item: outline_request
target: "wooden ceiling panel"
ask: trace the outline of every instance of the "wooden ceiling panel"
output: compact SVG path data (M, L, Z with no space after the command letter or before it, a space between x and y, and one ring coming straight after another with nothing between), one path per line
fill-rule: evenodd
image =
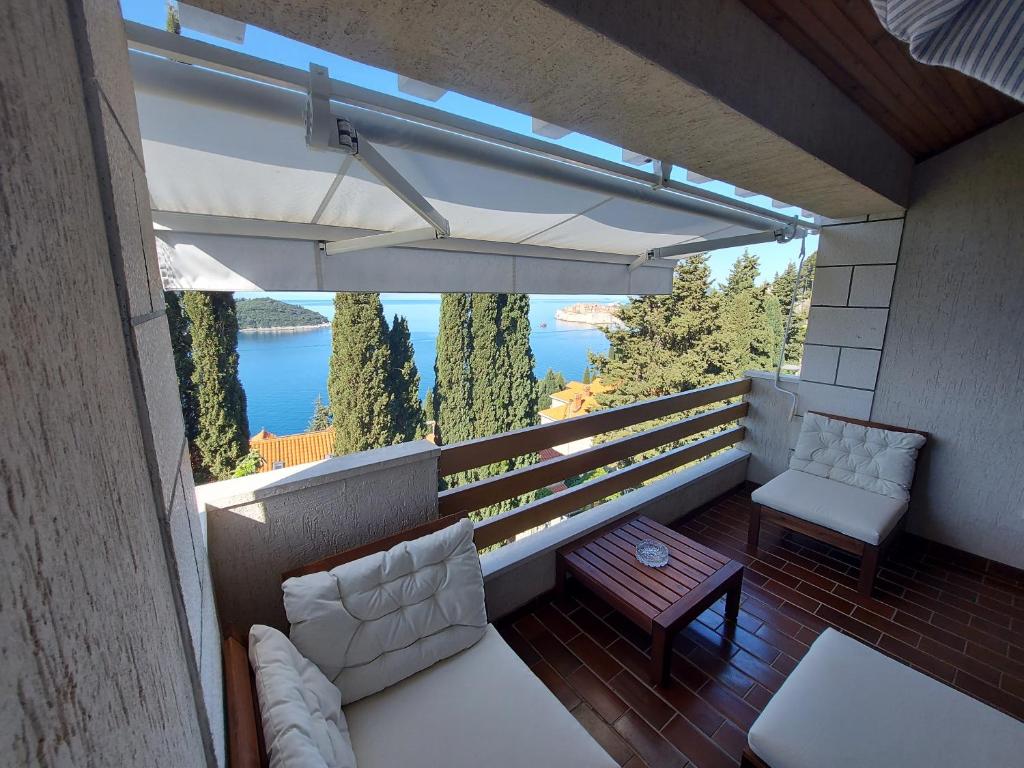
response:
M950 69L921 64L912 58L906 45L888 33L878 20L868 0L742 0L749 8L819 69L918 160L938 153L1024 110L1023 105L982 83Z

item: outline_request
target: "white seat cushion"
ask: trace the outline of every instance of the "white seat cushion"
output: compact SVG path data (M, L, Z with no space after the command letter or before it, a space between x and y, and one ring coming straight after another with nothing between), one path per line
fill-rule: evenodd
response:
M751 493L751 498L755 502L836 531L876 546L890 533L908 507L906 502L796 470L788 470Z
M313 661L340 689L344 705L374 693L474 644L483 636L487 623L481 567L473 538L473 522L464 518L453 526L329 570L284 581L284 600L292 641L303 655Z
M752 726L747 738L752 751L772 768L926 768L981 766L1007 768L1024 764L1024 724L1002 713L829 628L819 637Z
M357 768L346 720L341 708L341 694L313 663L302 657L284 634L270 627L254 624L249 633L249 656L254 675L266 747L270 768Z
M613 768L616 764L511 649L491 625L480 642L470 648L372 696L345 707L359 768L540 768L553 765L562 768Z

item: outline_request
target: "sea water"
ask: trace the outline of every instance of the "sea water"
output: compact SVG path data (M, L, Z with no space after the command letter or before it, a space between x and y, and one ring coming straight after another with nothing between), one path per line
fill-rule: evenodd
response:
M311 415L314 401L318 394L327 402L326 382L331 345L331 329L325 328L306 331L240 333L238 342L240 375L247 396L250 431L254 433L263 428L277 434L289 434L304 431ZM588 352L603 353L609 348L607 338L601 330L582 325L557 321L554 316L557 309L578 302L608 303L621 302L623 297L600 296L552 297L531 296L531 344L536 360L536 376L541 378L549 367L561 372L568 380L580 378L588 362ZM381 298L389 325L396 313L408 319L420 381L421 400L433 385L440 302L437 295L383 294ZM286 297L274 296L321 313L329 318L333 317L333 298L319 294L302 297L291 294Z

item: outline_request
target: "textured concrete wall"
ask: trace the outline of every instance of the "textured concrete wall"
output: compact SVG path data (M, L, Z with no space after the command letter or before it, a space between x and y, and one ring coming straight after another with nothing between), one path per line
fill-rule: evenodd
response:
M743 398L749 405L748 415L740 421L746 428L746 436L738 446L749 453L746 479L753 483L764 484L786 470L802 423L802 413L798 411L790 418L793 402L787 393L796 393L801 383L797 377L782 376L779 385L783 392L775 388L774 373L748 371L744 375L751 380L751 391Z
M800 411L813 410L866 419L870 416L881 351L884 345L892 289L903 229L903 219L854 221L822 227L799 385Z
M426 441L419 441L198 487L198 497L207 514L209 550L221 619L225 626L245 628L256 622L284 629L288 628L283 608L280 577L283 572L327 556L383 537L437 517L437 447Z
M0 433L0 555L4 576L0 630L0 751L10 765L204 765L223 753L209 726L219 721L220 684L216 638L202 665L177 579L189 575L171 558L174 514L187 525L184 486L192 481L186 466L182 469L180 414L174 422L177 393L165 382L169 353L147 214L148 204L119 6L109 1L16 0L5 5L0 34L0 128L5 163L0 178L0 335L2 429ZM198 682L205 668L213 686L209 719ZM212 610L191 610L191 615L217 633Z
M542 119L835 218L894 211L905 203L912 161L908 154L844 94L738 0L646 0L642 3L580 2L573 0L448 0L442 3L412 3L401 0L294 0L272 3L255 0L195 0L194 5L254 24L329 51L530 114Z
M911 424L932 434L915 487L909 521L912 532L1019 567L1024 567L1024 454L1020 446L1024 425L1024 346L1020 341L1024 307L1024 117L1017 117L918 166L897 270L888 330L871 417L884 422Z

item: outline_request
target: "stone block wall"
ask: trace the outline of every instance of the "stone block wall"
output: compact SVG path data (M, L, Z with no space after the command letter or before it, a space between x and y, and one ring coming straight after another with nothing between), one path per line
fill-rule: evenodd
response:
M870 417L879 364L884 345L891 297L903 228L903 218L848 222L823 226L821 233L799 389L800 411L813 410L866 419Z

